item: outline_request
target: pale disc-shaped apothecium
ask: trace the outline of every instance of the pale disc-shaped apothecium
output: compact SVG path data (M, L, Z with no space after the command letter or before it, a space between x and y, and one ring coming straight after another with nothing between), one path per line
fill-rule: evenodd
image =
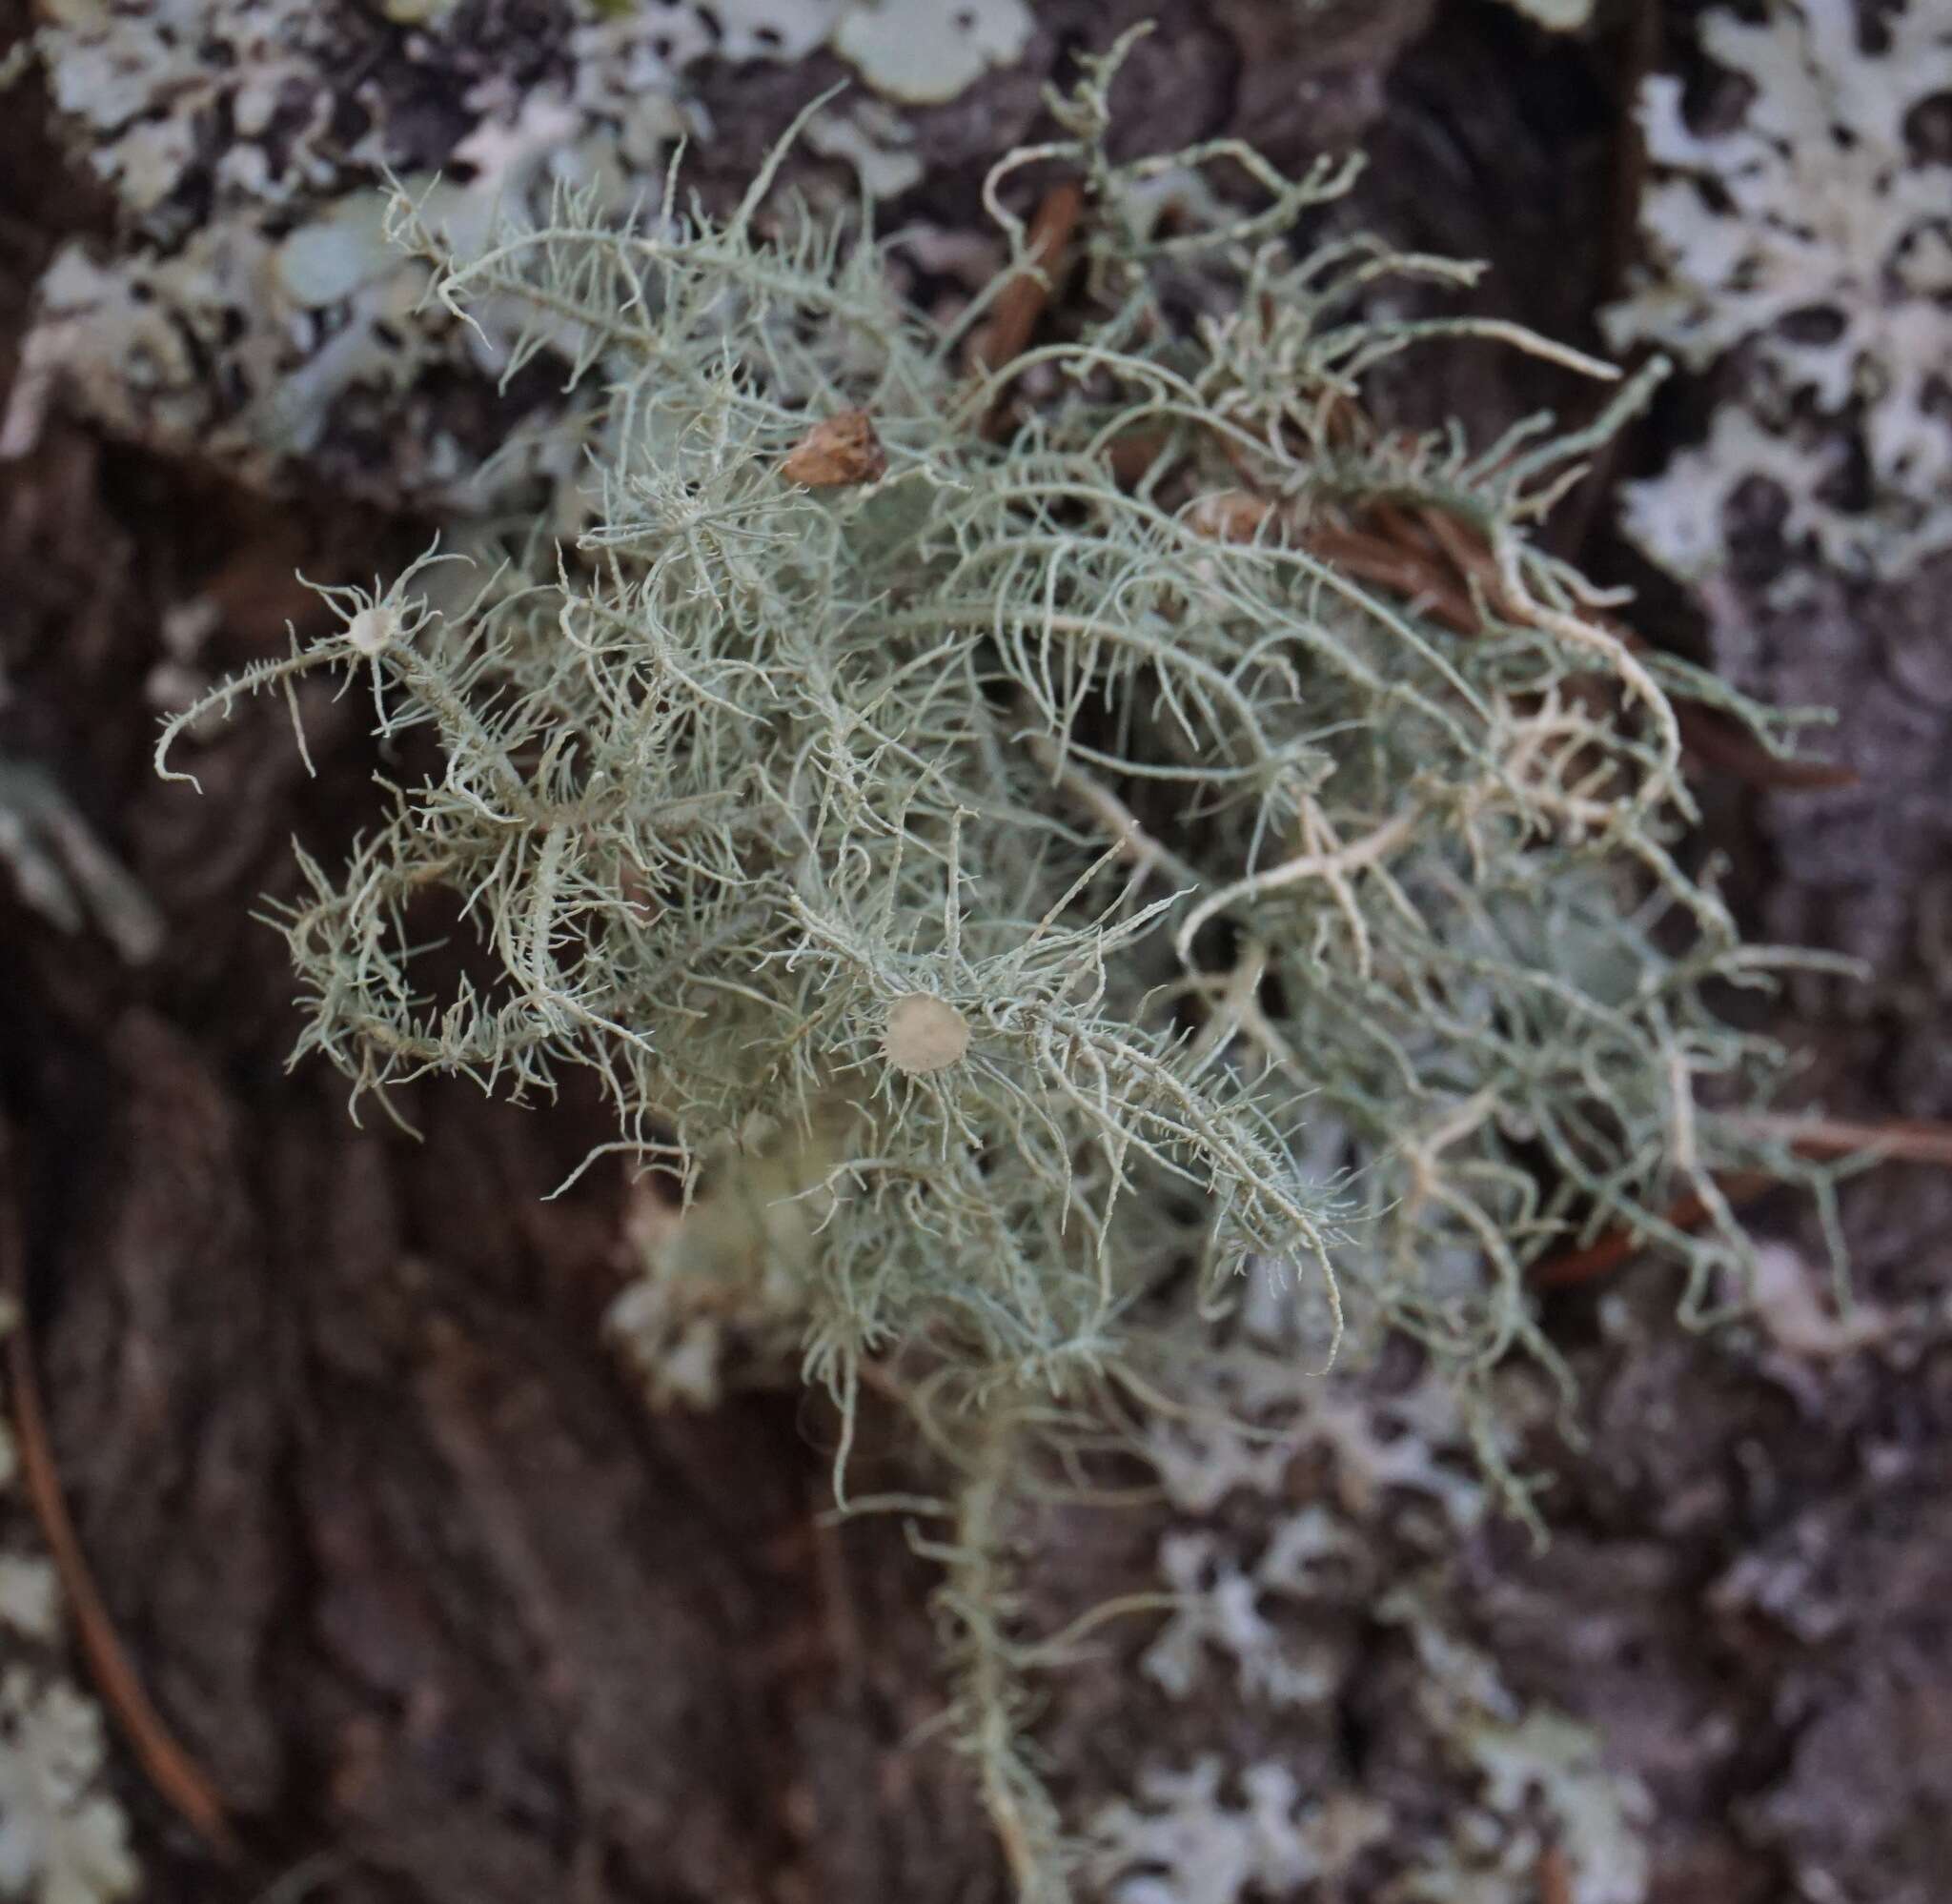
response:
M908 1075L921 1075L943 1070L965 1057L970 1041L969 1023L961 1012L944 1001L929 994L914 993L896 999L888 1010L883 1047L889 1063Z
M356 613L346 624L345 635L352 646L362 656L376 657L391 645L398 633L399 618L393 610L376 603Z

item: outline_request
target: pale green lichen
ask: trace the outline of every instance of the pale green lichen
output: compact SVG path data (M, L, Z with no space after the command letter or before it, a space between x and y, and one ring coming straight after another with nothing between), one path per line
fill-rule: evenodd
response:
M1529 1263L1617 1222L1683 1259L1697 1305L1752 1261L1716 1173L1785 1152L1717 1108L1752 1102L1774 1054L1709 1008L1710 986L1759 984L1779 956L1743 947L1721 902L1671 851L1689 818L1676 698L1761 717L1704 676L1626 641L1601 595L1528 534L1652 383L1643 375L1576 436L1534 418L1488 446L1379 428L1362 411L1365 372L1434 340L1530 350L1599 377L1611 370L1502 323L1377 318L1364 299L1393 277L1468 283L1471 270L1346 234L1297 252L1291 234L1354 175L1339 163L1289 182L1233 142L1117 166L1103 146L1112 60L1053 106L1064 136L999 166L988 198L1028 270L1002 190L1025 164L1066 167L1086 188L1085 284L1067 331L989 370L960 368L1004 281L943 329L894 295L874 247L788 208L759 224L772 168L723 222L666 197L635 228L587 192L457 256L437 217L403 198L393 229L435 267L432 295L464 323L485 309L532 314L504 368L559 358L582 399L559 439L589 461L588 525L570 545L532 519L494 528L464 588L430 557L387 587L323 589L339 625L172 719L161 748L250 693L326 675L369 693L392 759L420 735L439 755L427 776L384 785L375 823L339 870L304 859L311 895L280 916L308 1006L299 1052L323 1051L367 1095L441 1070L520 1098L594 1069L619 1117L613 1153L669 1172L700 1220L768 1181L815 1221L720 1225L771 1260L741 1286L795 1322L805 1369L852 1420L864 1369L905 1396L950 1469L944 1609L962 1690L954 1711L1027 1896L1062 1894L1061 1834L1021 1745L1022 1674L1063 1654L1017 1636L1002 1529L1054 1422L1171 1360L1139 1348L1132 1308L1169 1271L1190 1266L1207 1305L1295 1301L1293 1356L1322 1360L1347 1326L1411 1330L1470 1393L1515 1343L1549 1359L1524 1287ZM1382 506L1423 512L1481 553L1470 635L1338 565L1332 537ZM804 486L783 473L811 428L879 445L856 473ZM443 894L491 976L454 976L427 956L426 901ZM710 1392L682 1302L647 1304L658 1342L684 1345L683 1388ZM1231 173L1263 195L1247 213L1163 182ZM1698 1232L1663 1214L1681 1193L1706 1204ZM1221 317L1174 321L1189 283Z

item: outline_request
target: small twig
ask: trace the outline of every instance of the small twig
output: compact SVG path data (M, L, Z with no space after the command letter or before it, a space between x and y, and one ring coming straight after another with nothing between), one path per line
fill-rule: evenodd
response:
M1832 789L1856 785L1860 776L1847 765L1808 759L1784 759L1767 751L1718 708L1678 699L1674 706L1683 743L1700 763L1749 785L1786 790ZM1498 604L1497 582L1490 553L1474 545L1462 524L1435 510L1420 510L1420 524L1442 547L1467 582L1475 579L1494 604ZM1637 633L1613 617L1594 616L1595 621L1637 654L1648 652L1650 644Z
M1584 1285L1607 1274L1642 1251L1647 1246L1641 1230L1624 1226L1610 1232L1589 1246L1542 1259L1532 1266L1527 1277L1535 1288L1558 1289ZM1779 1185L1781 1180L1763 1172L1741 1172L1717 1179L1721 1193L1731 1206L1751 1203ZM1662 1213L1662 1221L1678 1229L1694 1229L1709 1217L1711 1201L1698 1191L1677 1201Z
M1469 599L1430 559L1390 539L1349 530L1322 528L1309 532L1302 544L1309 553L1336 565L1357 579L1391 591L1415 603L1432 619L1460 635L1476 635L1481 629L1481 619Z
M1860 1156L1869 1161L1907 1162L1952 1169L1952 1123L1901 1119L1865 1123L1785 1114L1759 1114L1721 1118L1722 1126L1746 1136L1784 1143L1794 1154L1815 1161ZM1630 1226L1608 1233L1590 1246L1550 1257L1535 1264L1528 1274L1535 1288L1564 1288L1596 1280L1640 1252L1645 1246L1641 1232ZM1749 1203L1782 1184L1782 1179L1765 1172L1746 1170L1716 1178L1717 1185L1731 1205ZM1680 1199L1662 1214L1667 1223L1678 1228L1695 1228L1710 1215L1710 1201L1698 1193Z
M1067 261L1068 248L1084 211L1084 192L1076 182L1055 185L1043 198L1028 227L1026 260L1002 290L975 354L985 369L1003 369L1027 347L1049 301Z
M1298 547L1362 581L1412 602L1428 619L1461 636L1477 636L1484 628L1474 587L1500 613L1509 609L1493 554L1457 519L1429 505L1410 511L1383 501L1363 512L1372 529L1317 525L1297 536ZM1787 790L1833 789L1857 785L1860 776L1847 765L1810 759L1785 759L1767 751L1718 708L1679 700L1674 704L1677 723L1687 750L1705 766L1755 787ZM1249 541L1257 533L1272 507L1251 490L1251 477L1236 449L1229 445L1230 458L1249 488L1207 498L1196 524L1221 540ZM1649 652L1649 642L1613 617L1595 615L1593 620L1635 655Z
M1747 1135L1785 1142L1796 1154L1812 1159L1832 1159L1862 1153L1866 1158L1952 1167L1952 1122L1895 1119L1865 1123L1785 1114L1757 1114L1722 1119L1723 1125Z
M214 1783L173 1735L144 1691L96 1587L67 1508L46 1424L27 1321L25 1258L13 1184L10 1147L0 1132L0 1288L13 1299L18 1313L6 1343L7 1367L25 1491L45 1536L74 1622L79 1647L99 1694L119 1724L136 1758L155 1789L221 1860L235 1861L242 1853Z
M1068 251L1085 205L1083 187L1073 181L1053 186L1041 202L1028 227L1026 261L999 293L994 310L972 354L981 369L993 372L1004 368L1023 353L1044 313L1068 261ZM1006 413L1001 393L980 426L986 438L1001 435Z
M1574 1874L1570 1860L1560 1844L1549 1843L1541 1852L1535 1867L1535 1904L1575 1904Z
M1468 586L1474 581L1482 590L1487 599L1503 610L1503 592L1493 550L1479 538L1474 538L1458 519L1434 507L1423 506L1408 518L1397 517L1404 524L1399 532L1406 540L1418 534L1443 552Z
M1823 790L1852 787L1860 783L1860 774L1845 764L1811 759L1786 759L1768 752L1718 709L1698 703L1677 702L1677 712L1685 747L1704 764L1754 787L1793 791Z

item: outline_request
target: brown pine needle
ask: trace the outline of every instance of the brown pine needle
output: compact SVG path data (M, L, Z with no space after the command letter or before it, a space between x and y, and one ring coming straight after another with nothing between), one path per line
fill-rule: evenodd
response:
M1590 1246L1546 1258L1532 1266L1528 1278L1535 1288L1556 1289L1576 1286L1599 1279L1643 1251L1648 1245L1641 1231L1622 1227L1608 1233ZM1717 1180L1722 1194L1733 1206L1750 1203L1776 1186L1779 1180L1761 1172L1734 1173ZM1693 1229L1709 1216L1708 1199L1697 1193L1677 1200L1662 1214L1664 1222L1677 1228Z
M1817 760L1786 759L1771 753L1718 708L1680 700L1675 710L1684 744L1700 763L1751 786L1787 790L1812 790L1854 786L1860 778L1849 766ZM1492 557L1456 519L1431 508L1419 510L1413 526L1392 508L1384 525L1405 542L1416 527L1440 545L1468 586L1474 579L1495 606L1500 591ZM1637 632L1609 617L1599 617L1600 623L1631 648L1644 651L1648 644ZM1463 632L1475 632L1475 617Z
M1725 1121L1745 1135L1783 1142L1795 1154L1817 1161L1861 1156L1873 1161L1907 1162L1952 1169L1952 1123L1927 1120L1848 1121L1789 1114L1758 1114ZM1596 1280L1643 1251L1647 1243L1637 1230L1622 1228L1610 1232L1589 1246L1545 1258L1531 1267L1530 1280L1538 1288L1563 1288ZM1765 1172L1750 1171L1718 1177L1718 1187L1732 1205L1753 1202L1781 1181ZM1709 1216L1707 1200L1696 1193L1678 1200L1664 1212L1665 1221L1678 1228L1694 1228Z
M1427 555L1384 537L1325 527L1311 532L1303 543L1310 553L1343 569L1352 576L1419 604L1431 619L1463 636L1479 633L1481 619L1468 596Z
M1535 1904L1574 1904L1576 1894L1574 1871L1570 1859L1560 1845L1554 1843L1546 1846L1539 1855L1535 1869Z
M1784 1141L1798 1155L1814 1159L1835 1159L1863 1153L1867 1158L1952 1167L1952 1122L1895 1119L1860 1122L1791 1114L1758 1114L1725 1121L1744 1134Z
M8 1146L0 1135L0 1286L14 1300L17 1315L6 1344L7 1369L25 1491L50 1549L75 1628L78 1644L97 1691L122 1730L134 1755L154 1788L219 1859L234 1862L242 1853L214 1783L173 1736L147 1695L95 1585L66 1504L43 1410L26 1313L25 1263Z
M1083 188L1073 181L1053 187L1040 203L1028 228L1026 264L1002 290L973 353L980 368L993 371L1010 363L1026 349L1068 263L1068 252L1085 206ZM982 435L991 438L1002 433L1006 414L1001 395L983 421Z
M1788 759L1770 753L1719 710L1697 703L1679 702L1675 707L1684 744L1702 763L1753 786L1796 791L1850 787L1858 784L1860 777L1848 765L1811 759Z

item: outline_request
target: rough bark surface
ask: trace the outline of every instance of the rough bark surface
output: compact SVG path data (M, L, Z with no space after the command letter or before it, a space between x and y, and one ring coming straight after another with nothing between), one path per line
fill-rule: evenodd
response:
M244 721L204 755L205 799L153 781L145 686L163 613L198 593L219 602L223 661L264 654L313 606L290 574L369 574L414 534L319 497L273 505L61 424L0 480L0 752L43 765L125 857L168 916L164 955L135 974L96 940L62 938L0 886L0 1093L29 1271L26 1305L65 1488L111 1614L160 1710L238 1818L244 1861L216 1866L120 1758L153 1900L246 1898L315 1853L314 1895L353 1904L1002 1898L1001 1866L959 1760L913 1733L942 1702L927 1600L935 1579L889 1526L823 1526L830 1421L813 1404L759 1395L704 1417L652 1419L598 1345L597 1321L621 1272L618 1190L600 1177L544 1204L594 1128L589 1105L512 1111L458 1087L418 1087L401 1103L425 1138L351 1125L335 1078L281 1066L295 1027L281 945L246 914L292 885L291 835L329 857L356 827L373 763L356 707L308 707L315 780L274 722ZM1489 1540L1460 1562L1484 1641L1518 1691L1586 1718L1657 1797L1655 1898L1736 1904L1801 1895L1927 1904L1952 1865L1952 1635L1943 1590L1952 1571L1952 1350L1932 1347L1895 1367L1873 1347L1813 1364L1733 1356L1675 1327L1659 1274L1556 1299L1551 1327L1584 1379L1584 1447L1554 1448L1548 1552ZM1494 260L1485 305L1583 342L1604 280L1617 45L1555 46L1491 6L1331 10L1326 40L1297 34L1298 7L1167 7L1137 71L1149 145L1240 129L1286 159L1365 133L1375 157L1367 206L1397 238ZM1832 1104L1858 1112L1952 1113L1952 947L1947 946L1952 672L1931 577L1872 598L1830 590L1780 613L1738 579L1718 616L1720 658L1747 686L1843 709L1835 751L1864 775L1848 794L1748 799L1711 789L1712 833L1763 930L1867 956L1871 988L1809 987L1783 1030L1810 1047ZM1143 10L1055 3L1025 66L926 118L930 213L968 221L984 159L1040 125L1035 81ZM1846 1197L1864 1298L1885 1304L1944 1291L1952 1179L1893 1168ZM1235 1714L1167 1712L1116 1655L1066 1689L1049 1732L1068 1797L1117 1788L1121 1738L1238 1734ZM33 183L0 218L0 372L47 249L100 216L12 105L0 124L0 172ZM1409 1791L1421 1770L1391 1761L1392 1710L1412 1696L1402 1644L1351 1610L1343 1732L1296 1771ZM826 71L718 76L710 172L738 177ZM1396 402L1495 424L1565 393L1465 348ZM1145 1585L1157 1528L1140 1516L1050 1547L1064 1599ZM1758 1221L1797 1248L1813 1247L1801 1211L1764 1204ZM902 1454L883 1422L866 1460L899 1478Z

